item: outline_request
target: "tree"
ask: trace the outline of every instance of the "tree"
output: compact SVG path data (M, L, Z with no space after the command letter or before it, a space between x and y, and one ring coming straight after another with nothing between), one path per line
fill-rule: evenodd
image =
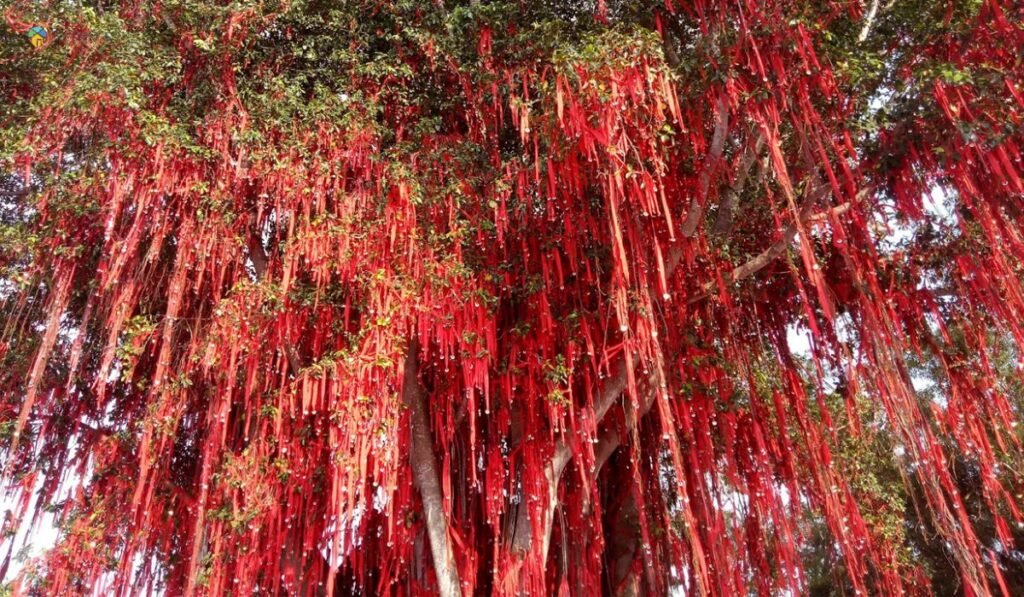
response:
M1000 0L820 2L392 2L302 0L5 2L0 66L0 443L8 495L6 574L17 529L53 512L61 528L57 546L19 572L14 593L319 594L805 594L927 593L1008 594L1021 584L1020 351L1024 338L1021 150L1024 115L1024 11ZM38 24L50 34L37 50L24 35Z

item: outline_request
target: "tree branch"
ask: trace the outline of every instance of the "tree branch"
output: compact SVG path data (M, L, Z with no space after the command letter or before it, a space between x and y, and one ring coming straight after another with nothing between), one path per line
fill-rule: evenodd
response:
M254 273L257 280L262 280L267 272L269 264L269 256L259 236L259 232L254 230L247 241L248 254L253 266ZM297 351L291 343L286 341L284 348L285 356L294 375L298 375L301 368L301 360Z
M548 488L542 522L543 538L540 554L542 561L546 561L550 546L552 524L558 504L558 489L561 477L573 456L572 447L560 439L556 445L549 467L545 472L548 482ZM595 421L599 424L626 389L627 383L626 355L620 355L613 375L605 380L598 390L593 403ZM533 528L526 499L523 495L514 522L511 545L515 553L525 554L530 551L533 541ZM598 471L624 440L616 429L609 428L600 434L595 451L595 466ZM658 385L652 375L648 389L637 408L636 415L638 419L646 415L652 407L656 398ZM671 276L680 262L683 252L681 247L676 246L668 254L665 265L666 277ZM746 167L738 174L733 188L742 188L749 176L750 168ZM635 369L639 364L639 356L632 355L632 365ZM784 249L784 245L770 251L778 255ZM808 211L814 202L805 201ZM759 139L758 147L764 139ZM790 238L796 234L795 229Z
M560 439L556 445L549 467L545 474L548 478L548 493L544 516L544 540L541 551L542 557L546 558L550 542L551 524L558 501L557 491L561 476L573 456L572 447ZM595 422L599 424L626 389L628 380L626 355L621 355L616 361L615 373L600 385L593 402ZM728 126L728 107L722 95L717 103L718 115L714 134L701 178L702 191L698 198L705 197L712 179L712 170L721 158ZM525 498L521 503L514 524L512 543L513 550L523 554L531 548L533 531ZM695 200L682 229L683 236L692 236L698 227L703 211L700 203ZM668 253L665 265L665 276L670 278L680 262L683 254L681 246L676 246ZM657 384L652 382L652 390L639 406L638 413L641 417L649 411L656 395ZM739 171L733 184L735 189L741 189L749 178L750 166L746 165ZM602 459L601 465L618 445L612 446L606 443L603 449L611 449ZM632 355L632 368L639 367L639 355ZM755 157L764 141L763 136L756 143ZM599 442L598 454L602 454L602 447Z
M254 272L257 279L262 279L267 269L269 258L267 252L262 243L258 231L253 231L247 242L248 255L253 264Z
M713 175L721 158L728 130L729 118L729 109L724 90L719 96L715 103L716 121L709 152L705 159L699 179L698 194L692 199L686 218L681 227L681 233L686 238L692 237L696 232L702 220L708 193Z
M858 43L864 42L869 35L879 8L879 0L872 0L871 4L865 18L863 26L858 36Z
M715 236L725 236L732 228L734 212L749 177L750 170L763 148L765 141L764 135L760 134L753 145L749 145L740 160L736 176L732 185L728 188L719 205L719 211L712 232ZM763 168L760 175L763 176L767 169Z
M810 185L805 193L798 211L797 218L786 227L781 238L777 240L768 248L746 262L736 267L723 277L725 283L734 283L746 278L758 272L784 253L796 236L798 230L812 219L812 211L815 206L829 191L828 185L816 180ZM702 289L701 293L689 299L689 304L697 303L709 297L715 290L716 282L708 282ZM858 194L858 200L868 193L868 189L862 189Z
M598 442L595 448L595 475L599 472L605 463L620 445L624 439L618 428L608 427L599 434ZM658 387L655 379L652 375L636 412L636 419L638 423L653 407L657 394Z

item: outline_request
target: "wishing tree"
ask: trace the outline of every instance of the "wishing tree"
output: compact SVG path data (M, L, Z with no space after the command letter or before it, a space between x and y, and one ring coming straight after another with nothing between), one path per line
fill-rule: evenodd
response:
M963 595L1009 594L1024 588L1024 454L1022 448L1024 313L1024 7L1004 0L469 1L4 1L0 48L0 445L6 502L0 570L13 594L578 595L927 594L946 586ZM20 535L51 522L58 529L54 548L26 561L15 557ZM25 35L37 25L49 33L36 49Z

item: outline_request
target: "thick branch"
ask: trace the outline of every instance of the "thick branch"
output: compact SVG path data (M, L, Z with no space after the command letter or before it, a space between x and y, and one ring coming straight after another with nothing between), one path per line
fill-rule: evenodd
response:
M855 204L860 202L866 195L866 190L861 190L853 202L846 202L832 207L822 212L816 213L809 218L809 222L815 225L829 221L830 218L843 214L850 210Z
M249 257L253 264L254 272L257 279L262 279L267 269L269 259L267 253L257 232L253 232L247 242Z
M687 216L681 227L681 233L686 239L694 236L703 217L704 208L713 175L721 159L728 130L729 116L729 108L723 91L715 103L716 121L711 143L700 174L698 192L691 202Z
M761 253L745 263L733 269L726 277L726 282L735 282L755 274L784 253L804 225L819 215L814 213L814 208L830 191L830 187L815 175L806 189L794 219L784 231L782 237ZM616 373L605 381L598 391L594 401L595 420L600 423L619 397L625 391L627 380L625 355L617 360ZM547 512L550 518L557 504L557 487L562 473L572 457L572 448L564 442L558 441L548 474L552 485ZM607 428L600 436L595 451L595 464L598 471L624 440L617 429ZM731 190L738 194L746 183L749 176L752 161L759 152L764 140L762 136L755 144L752 159L745 156L741 160L740 169ZM637 407L637 419L646 415L652 407L657 395L657 384L652 381ZM677 246L669 254L666 264L666 275L670 277L681 260L682 250ZM714 283L705 286L702 293L690 300L691 305L712 294ZM871 191L867 187L858 193L855 201L860 201ZM849 209L848 203L832 209L837 215ZM639 357L633 355L633 367L639 366ZM545 554L549 537L545 537Z
M715 236L725 236L732 228L734 212L749 177L750 170L763 148L765 140L764 135L760 134L753 145L749 145L740 160L736 176L733 183L726 191L719 205L719 211L712 232ZM762 168L761 177L766 173L767 168Z
M552 464L546 472L548 494L545 500L545 509L542 515L544 533L541 547L540 558L542 562L546 561L550 545L551 527L558 501L557 492L561 473L568 461L568 456L561 465L557 464L562 443L556 453L556 457L552 459ZM513 553L524 555L528 554L533 544L533 531L528 500L522 499L519 504L513 526L511 544ZM571 452L566 453L571 457Z
M253 232L248 240L247 245L249 257L253 265L253 269L257 280L262 280L267 272L269 261L269 257L257 232ZM294 375L298 375L301 368L301 361L297 351L291 343L285 341L284 352L286 357Z
M598 442L595 448L595 475L599 472L605 463L625 439L617 427L608 427L599 434ZM637 422L647 414L653 406L657 395L658 387L652 377L641 399L636 415Z
M565 442L559 439L549 467L545 472L548 482L548 489L543 516L544 530L541 557L546 560L550 543L551 525L558 502L557 490L561 476L573 455L572 448ZM599 389L594 399L594 413L596 421L600 422L626 389L627 383L627 373L625 356L621 356L616 362L618 366L614 375L606 379ZM515 519L512 540L513 551L519 553L528 553L532 545L533 531L527 503L524 499L520 504ZM634 368L639 365L639 356L632 356ZM672 264L673 269L678 261Z
M619 397L625 391L627 383L627 372L625 356L621 356L616 362L615 373L600 386L594 400L593 408L596 422L600 423ZM762 134L754 145L754 151L750 153L751 157L744 156L736 176L731 190L738 194L745 185L749 177L751 168L747 162L753 160L763 147L764 139ZM572 456L572 449L565 443L559 440L552 461L552 469L556 483ZM668 254L665 265L665 277L671 277L680 262L683 252L681 247L675 246ZM721 129L721 143L724 143L724 129L727 125L727 114L724 119L720 119L721 127L716 127L716 133ZM639 366L639 357L634 354L632 365L634 369ZM711 151L715 150L715 141L713 140ZM648 403L643 412L651 407ZM713 158L709 154L708 161Z
M641 516L634 493L630 493L622 502L612 505L612 510L603 514L612 517L604 531L606 537L605 558L611 593L620 597L640 597L645 594L640 572L636 567L637 560L642 560L646 569L650 568L649 557L644 556L641 537L635 530ZM648 585L649 592L654 583Z
M595 419L598 423L603 420L607 413L626 389L627 383L627 370L624 356L616 360L618 366L615 375L605 380L604 384L600 387L595 397L593 406ZM562 440L557 443L552 462L552 468L556 483L572 456L572 448ZM633 368L639 366L639 357L633 355ZM672 264L672 270L678 261ZM666 273L671 275L671 270Z
M725 283L734 283L744 279L758 272L784 253L795 238L799 230L810 221L813 216L813 209L817 204L829 191L829 185L816 181L810 185L805 193L798 210L797 218L786 227L782 236L766 249L746 262L736 267L723 277ZM715 286L713 281L704 286L701 293L691 298L688 303L693 304L704 300L714 292ZM859 198L866 193L866 189L857 194Z
M549 482L549 490L544 514L545 532L541 555L546 559L549 547L551 530L550 523L553 519L558 500L557 490L561 475L572 457L572 448L563 441L558 441L550 468L545 472ZM626 389L626 377L625 358L620 358L618 372L602 386L594 402L595 418L599 423ZM523 552L528 551L532 541L532 527L530 523L528 508L523 503L516 519L516 526L513 541L514 549ZM643 417L650 409L656 396L656 391L658 386L656 377L653 373L649 379L637 410L637 419ZM611 447L606 445L605 434L604 433L594 453L598 469L619 444L617 444L605 455L602 451ZM640 359L634 355L634 366L638 365Z
M461 591L459 577L448 532L448 523L443 504L443 498L429 422L426 402L418 377L419 344L415 339L410 342L405 364L403 386L403 401L410 410L410 424L411 446L410 461L413 471L415 486L420 493L433 562L441 597L460 597Z
M548 478L549 487L544 516L544 540L541 552L542 557L546 558L550 541L551 524L557 504L557 490L561 476L573 456L572 447L561 439L556 445L549 468L545 473ZM626 355L622 354L615 362L614 373L601 384L595 396L593 405L595 421L599 424L627 388L627 366ZM702 191L698 198L705 197L712 178L712 171L721 158L728 126L728 108L723 96L718 100L716 128L701 178ZM513 550L522 553L528 552L532 543L533 530L529 517L529 509L524 498L516 517L512 541ZM692 205L686 222L681 229L684 236L692 236L698 227L703 211L700 203L695 201ZM680 263L683 253L681 246L675 246L668 254L665 265L665 274L669 278ZM652 382L650 394L644 397L638 407L638 416L642 417L652 407L657 385ZM745 166L738 172L733 187L740 190L749 176L750 166ZM632 368L638 367L640 360L638 355L632 355ZM764 141L762 137L755 145L759 149ZM612 452L600 458L602 464ZM599 444L599 457L602 448Z
M873 0L865 17L863 26L858 36L858 42L864 42L869 35L879 8L879 0Z

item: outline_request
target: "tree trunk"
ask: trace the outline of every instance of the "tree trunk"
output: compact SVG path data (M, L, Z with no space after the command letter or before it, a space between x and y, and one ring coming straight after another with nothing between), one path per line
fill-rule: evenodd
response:
M410 462L413 470L414 484L420 493L434 568L441 597L460 597L461 585L448 531L448 523L444 508L443 498L429 422L426 400L418 380L418 364L419 348L418 341L414 339L410 343L405 364L403 386L403 401L410 410L410 439L411 445Z

